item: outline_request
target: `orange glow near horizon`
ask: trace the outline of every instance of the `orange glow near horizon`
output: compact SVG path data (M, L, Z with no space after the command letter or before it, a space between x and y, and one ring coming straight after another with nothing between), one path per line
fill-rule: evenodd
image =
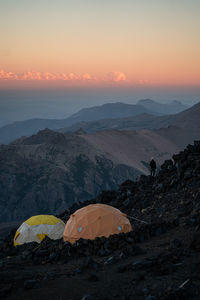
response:
M7 1L0 0L0 34L1 38L0 57L0 87L31 84L35 81L42 86L49 83L58 84L91 86L111 84L128 86L141 85L152 85L156 86L167 85L177 85L200 86L200 36L199 32L200 24L199 12L200 8L200 0L153 0L149 1L143 0L100 0L81 0L71 1L59 0L55 1L43 0L29 0Z
M12 72L11 71L7 72L5 70L1 69L0 70L0 82L7 81L13 82L14 81L47 81L65 81L73 83L83 83L88 82L93 83L114 82L118 83L119 82L126 82L127 80L126 75L122 72L118 71L112 72L110 72L104 76L99 76L99 77L91 75L90 73L79 74L71 73L56 73L48 72L30 71L22 73Z
M183 76L176 76L175 72L172 76L166 77L165 73L164 80L160 77L158 81L155 76L151 75L151 76L143 78L139 78L128 76L124 72L118 71L114 71L106 73L107 74L94 75L87 72L82 74L74 73L60 73L56 72L56 73L44 71L45 72L35 71L19 72L6 71L0 68L0 87L7 86L22 86L29 82L29 85L33 84L34 85L40 82L40 85L44 85L49 83L54 84L59 86L59 82L62 86L65 84L69 86L83 85L104 85L111 84L128 86L141 85L147 85L159 86L164 85L168 86L181 85L186 85L197 86L200 84L200 80L196 80L195 76L190 76L190 80L189 80Z

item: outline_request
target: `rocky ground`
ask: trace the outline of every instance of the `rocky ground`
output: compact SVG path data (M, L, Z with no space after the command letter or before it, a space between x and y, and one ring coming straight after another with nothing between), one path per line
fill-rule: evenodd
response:
M65 222L75 210L91 203L105 203L115 206L127 214L133 226L133 231L126 234L114 235L108 238L97 238L93 241L85 240L79 240L73 246L60 240L54 241L47 238L40 244L32 243L14 248L12 244L14 230L0 243L0 298L5 299L83 299L142 299L146 300L165 299L200 299L200 183L200 142L195 142L193 146L189 145L185 150L174 156L172 160L165 161L156 177L146 176L141 176L137 182L127 181L120 186L118 191L111 191L103 192L95 199L74 205L60 216Z

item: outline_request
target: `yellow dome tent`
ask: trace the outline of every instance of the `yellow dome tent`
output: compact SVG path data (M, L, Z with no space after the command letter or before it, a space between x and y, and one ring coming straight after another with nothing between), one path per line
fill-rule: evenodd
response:
M113 207L108 205L102 204L92 204L78 210L70 216L70 218L66 224L65 229L63 235L64 242L68 241L73 244L77 240L81 238L86 239L94 239L97 237L108 237L113 234L118 234L122 232L128 232L132 230L132 226L124 213Z
M14 246L20 245L26 243L32 242L36 242L40 243L44 238L46 236L54 240L59 239L62 237L65 226L65 223L60 219L59 219L52 215L36 215L38 216L33 216L22 223L22 224L17 230L14 239Z

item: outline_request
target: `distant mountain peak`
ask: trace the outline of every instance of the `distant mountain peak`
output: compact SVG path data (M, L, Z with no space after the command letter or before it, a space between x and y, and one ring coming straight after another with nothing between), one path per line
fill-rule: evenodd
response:
M139 106L142 102L142 104L147 103L160 103L158 102L157 102L154 100L148 98L146 99L140 99L137 103Z
M22 140L22 144L36 144L45 143L52 144L50 143L58 144L64 141L65 141L65 135L62 133L55 131L54 131L50 129L46 128L43 130L41 130L37 133L27 138Z
M183 106L183 103L179 100L175 100L171 101L171 104L178 105L179 105ZM185 108L186 106L184 104Z
M188 107L182 104L182 102L177 100L174 100L169 103L161 103L151 99L140 99L137 104L142 106L148 109L161 114L175 114L183 111L187 109Z

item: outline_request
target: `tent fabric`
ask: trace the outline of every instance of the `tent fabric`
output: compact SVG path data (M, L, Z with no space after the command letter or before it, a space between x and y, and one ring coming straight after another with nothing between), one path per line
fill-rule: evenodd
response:
M46 236L54 240L59 239L62 237L65 226L65 224L62 220L55 217L51 215L38 215L30 218L21 224L21 225L17 230L14 239L14 246L21 245L25 243L34 242L40 243L44 238Z
M56 217L52 215L35 215L37 216L33 216L25 221L26 223L27 224L31 226L36 225L40 225L42 220L42 224L54 225L58 223L60 219L59 219Z
M81 238L86 239L94 239L97 237L108 237L113 234L118 234L122 232L126 233L132 230L132 227L128 219L125 214L124 214L119 210L109 205L101 204L92 204L78 210L70 216L70 218L66 224L65 229L63 235L64 242L68 241L72 244L77 240Z

